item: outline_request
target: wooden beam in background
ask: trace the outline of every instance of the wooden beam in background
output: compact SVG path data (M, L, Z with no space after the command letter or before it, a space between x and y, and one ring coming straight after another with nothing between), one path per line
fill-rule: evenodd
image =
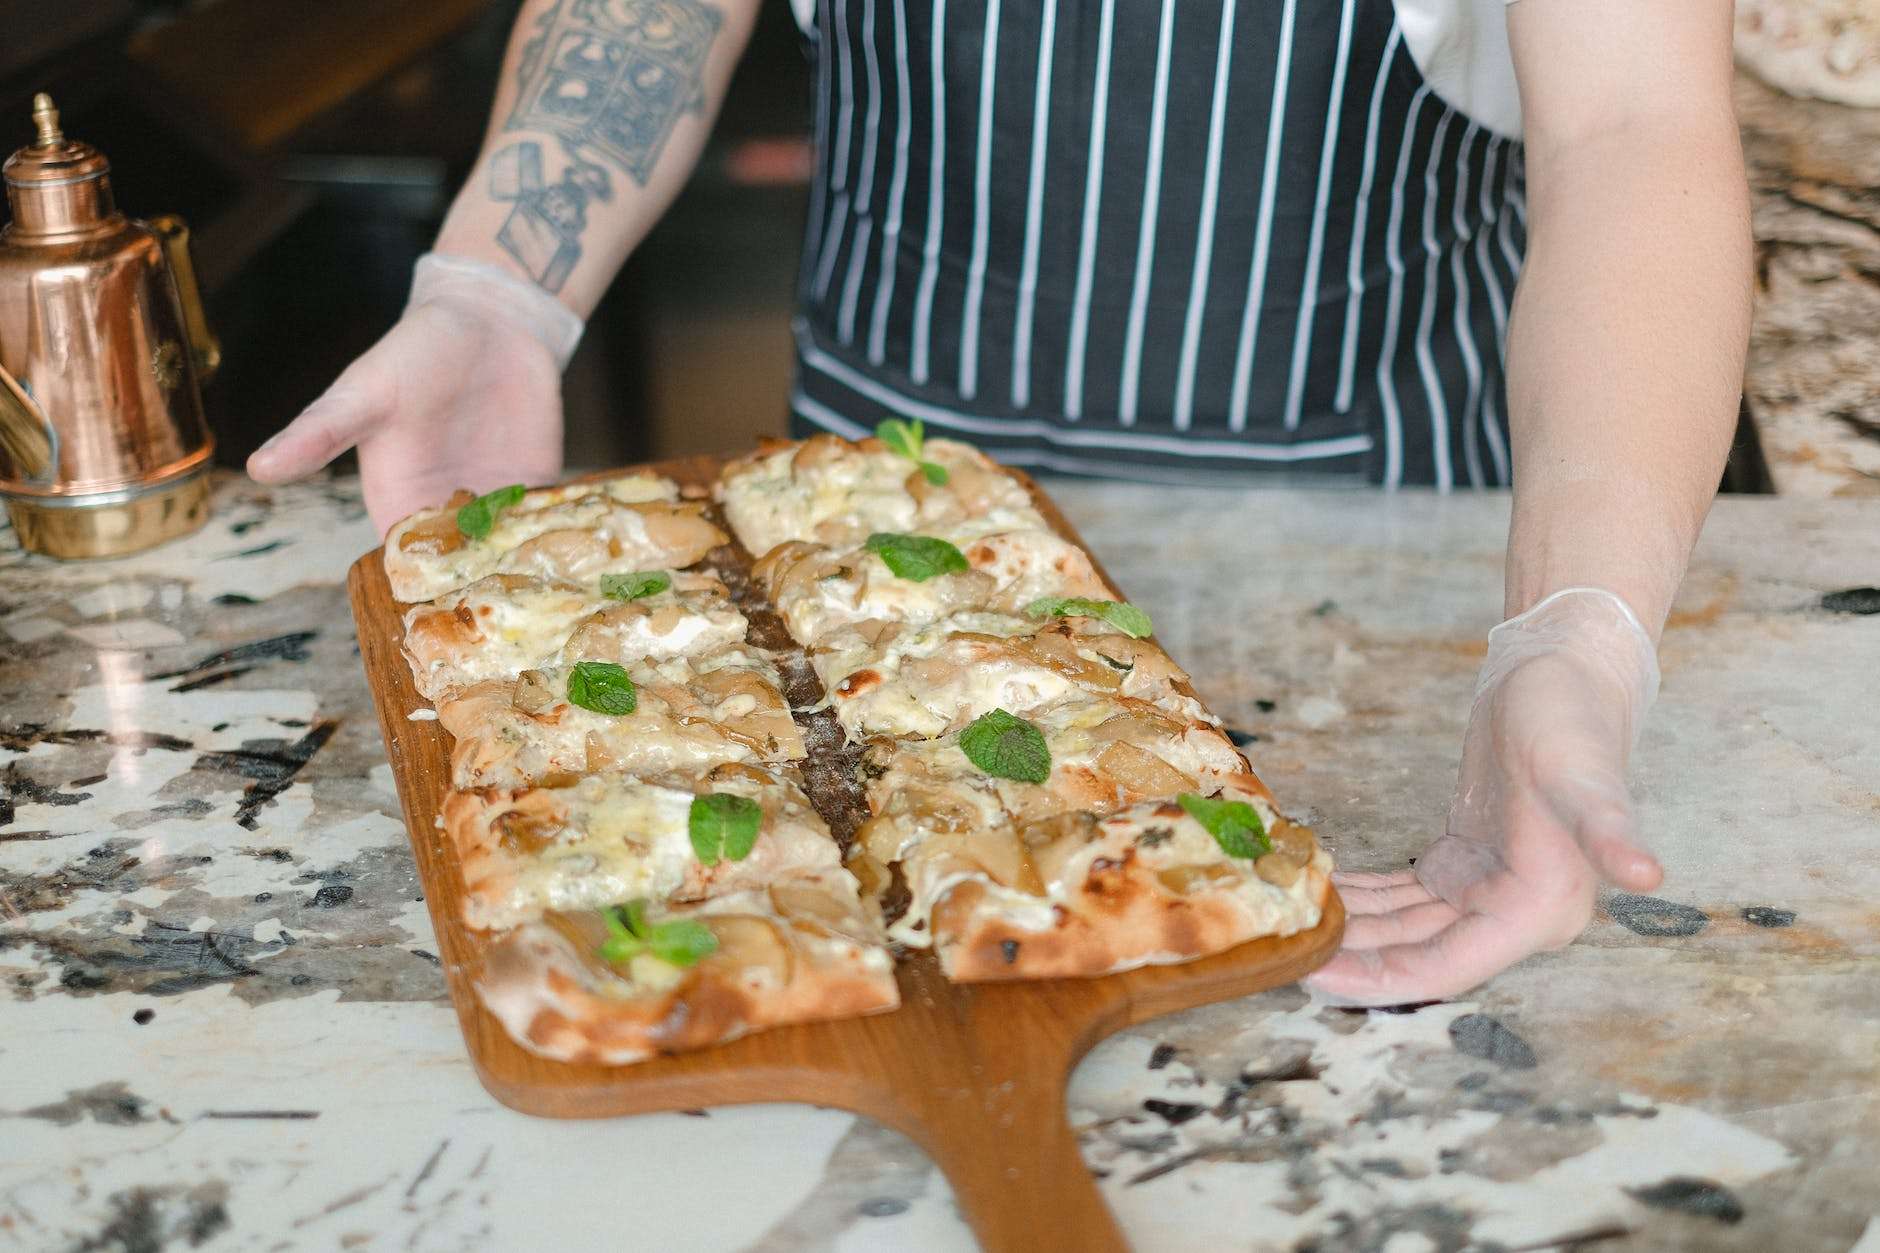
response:
M327 111L435 47L489 7L495 0L320 0L222 0L174 22L142 32L131 40L130 57L177 95L184 112L202 111L254 152L265 151Z

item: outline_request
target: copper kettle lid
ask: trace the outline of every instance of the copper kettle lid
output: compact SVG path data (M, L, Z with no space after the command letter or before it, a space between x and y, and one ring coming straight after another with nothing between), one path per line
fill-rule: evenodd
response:
M87 228L114 212L108 177L110 165L104 154L89 144L67 138L61 129L59 113L50 96L41 92L34 97L35 142L16 150L1 167L17 229L34 234Z

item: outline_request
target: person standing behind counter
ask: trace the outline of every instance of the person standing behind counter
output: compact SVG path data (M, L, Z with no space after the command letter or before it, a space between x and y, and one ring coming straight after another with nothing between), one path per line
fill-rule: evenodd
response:
M1599 881L1649 892L1663 872L1640 842L1624 769L1657 682L1656 641L1726 461L1747 344L1750 274L1747 192L1731 105L1731 4L1719 0L1196 0L793 0L816 49L816 167L801 278L793 423L857 435L891 412L976 441L1008 462L1128 478L1257 482L1273 466L1399 485L1513 486L1503 623L1489 637L1447 825L1408 872L1338 878L1351 915L1343 952L1308 981L1330 999L1375 1004L1452 995L1584 929ZM561 468L560 375L600 295L690 174L752 27L758 0L530 0L520 12L483 150L392 330L248 463L263 483L305 476L356 444L368 509L379 528L457 489L554 480Z

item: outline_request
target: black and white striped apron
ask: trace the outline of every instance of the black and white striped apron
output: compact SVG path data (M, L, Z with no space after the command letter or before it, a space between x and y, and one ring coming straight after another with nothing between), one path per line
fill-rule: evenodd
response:
M1381 0L817 0L817 162L797 324L796 421L854 436L889 414L921 417L934 432L969 437L1012 464L1130 477L1190 480L1258 467L1321 470L1387 484L1494 485L1510 482L1501 347L1526 235L1520 144L1484 130L1430 92Z

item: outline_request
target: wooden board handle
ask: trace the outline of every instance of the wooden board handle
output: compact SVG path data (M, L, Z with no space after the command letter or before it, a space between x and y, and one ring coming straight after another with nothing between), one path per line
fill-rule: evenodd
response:
M918 1015L928 1047L897 1053L889 1062L888 1102L867 1112L909 1134L934 1160L952 1185L960 1207L987 1253L1028 1253L1051 1248L1090 1253L1128 1248L1082 1158L1078 1140L1068 1121L1064 1094L1071 1069L1091 1046L1126 1020L1128 1002L1111 983L1067 980L1028 984L949 985L930 959L903 967L904 1011Z

